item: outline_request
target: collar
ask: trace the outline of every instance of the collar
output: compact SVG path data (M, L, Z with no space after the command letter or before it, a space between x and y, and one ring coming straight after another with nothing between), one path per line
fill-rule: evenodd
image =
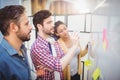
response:
M18 53L7 41L3 38L1 42L2 47L7 51L9 55L13 56L13 55L18 54ZM21 47L22 49L22 46Z
M43 38L39 35L37 37L38 42L39 40L41 44L42 43L47 45L48 43L48 41Z

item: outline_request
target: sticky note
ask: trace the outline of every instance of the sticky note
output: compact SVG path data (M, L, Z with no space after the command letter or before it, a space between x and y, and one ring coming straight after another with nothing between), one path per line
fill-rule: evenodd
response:
M98 79L100 76L100 68L95 68L97 69L93 72L92 76L93 80L98 80Z
M103 42L106 38L107 29L106 31L106 29L103 29L103 34L102 32L103 36Z
M86 60L85 62L85 66L90 66L91 65L91 61L90 60Z
M108 47L108 43L107 34L107 30L105 28L103 31L103 48L105 52Z

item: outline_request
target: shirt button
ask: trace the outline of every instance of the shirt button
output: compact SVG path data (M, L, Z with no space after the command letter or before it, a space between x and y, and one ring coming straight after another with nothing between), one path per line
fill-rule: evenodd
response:
M22 59L25 60L25 58Z

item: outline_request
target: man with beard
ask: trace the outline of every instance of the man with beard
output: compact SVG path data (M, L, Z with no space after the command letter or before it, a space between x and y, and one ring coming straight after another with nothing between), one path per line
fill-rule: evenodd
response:
M54 24L51 17L52 16L51 12L50 12L47 10L43 10L39 11L33 15L33 23L38 34L37 33L37 38L33 44L31 48L31 56L36 69L38 72L38 70L42 70L43 72L44 73L40 76L38 76L38 80L61 80L65 79L63 77L62 70L69 64L75 53L74 53L78 46L78 35L74 35L73 39L74 38L75 39L73 43L75 44L70 48L71 49L67 52L69 53L65 55L64 54L59 45L51 36L53 34L53 30Z
M19 5L11 5L7 6L3 7L5 8L0 9L0 30L3 36L3 37L0 44L0 80L34 80L32 79L30 74L31 70L29 66L30 66L29 64L27 55L25 46L23 44L24 41L26 41L30 40L30 33L32 28L29 23L28 18L25 12L25 8L23 6Z

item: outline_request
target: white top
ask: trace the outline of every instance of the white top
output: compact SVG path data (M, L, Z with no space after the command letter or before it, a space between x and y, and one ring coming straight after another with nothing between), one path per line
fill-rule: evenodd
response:
M70 68L71 70L70 69L71 76L75 75L78 71L78 54L80 53L80 49L79 47L76 51L74 56L70 63Z

